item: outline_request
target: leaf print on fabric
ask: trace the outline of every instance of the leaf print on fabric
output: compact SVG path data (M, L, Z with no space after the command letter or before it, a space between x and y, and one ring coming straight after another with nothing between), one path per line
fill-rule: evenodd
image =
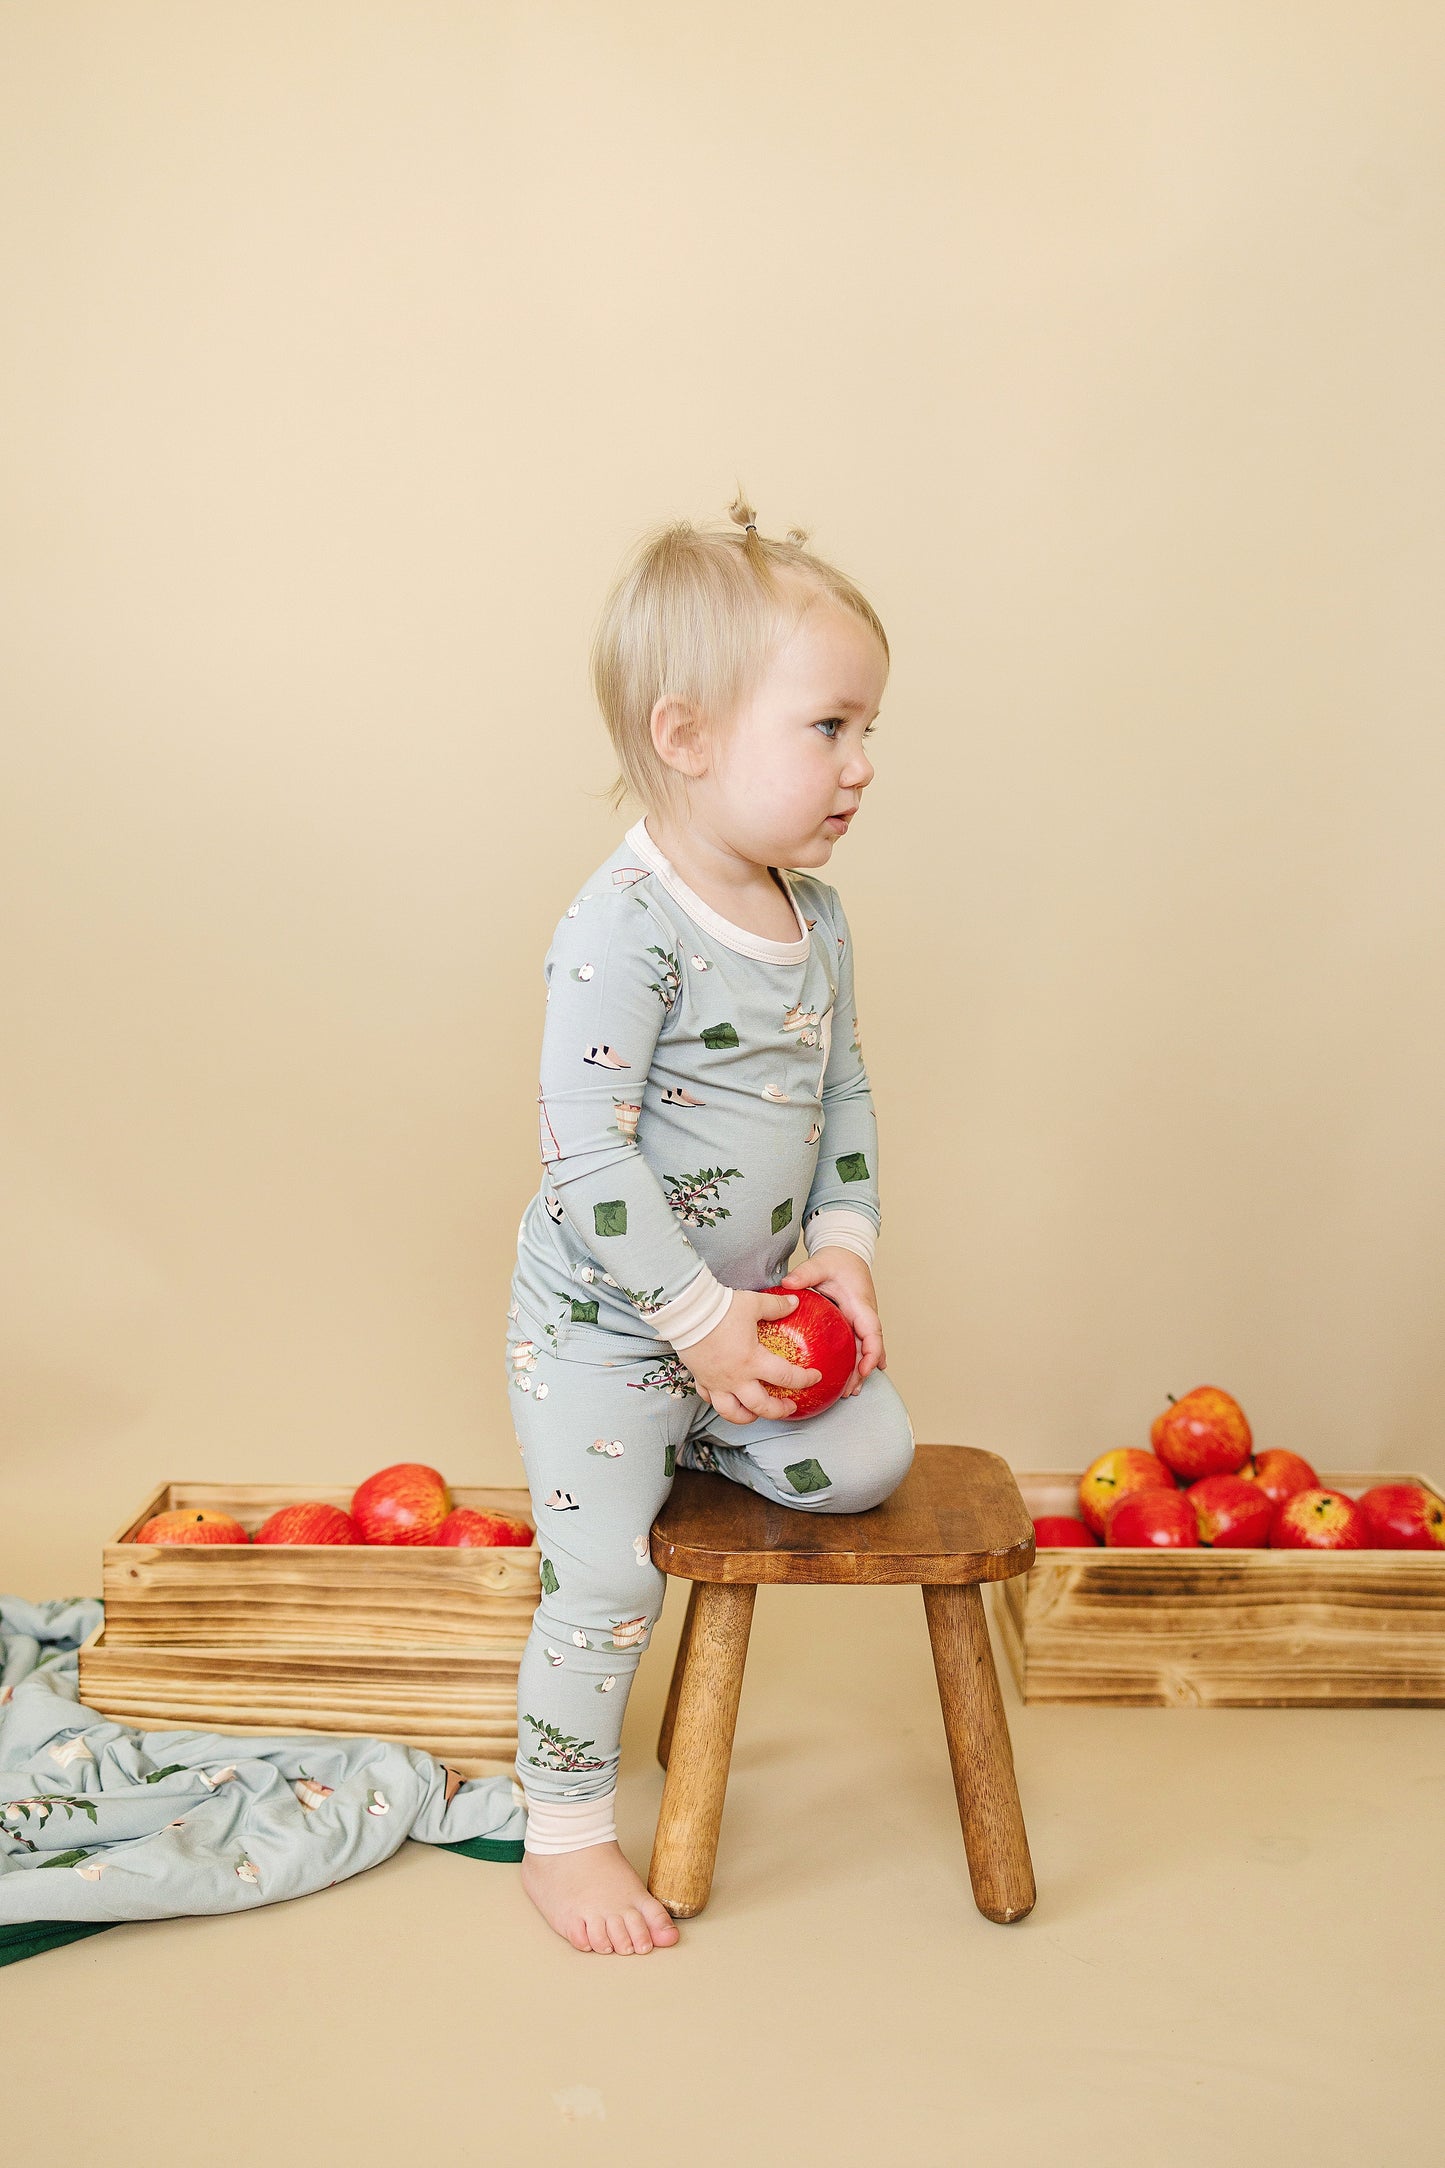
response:
M726 1021L704 1028L701 1034L702 1044L713 1050L738 1047L740 1042L735 1026L730 1022Z
M661 979L650 982L651 990L657 993L665 1010L671 1008L681 991L682 985L681 966L677 955L655 944L650 944L647 952L658 958L661 966Z
M83 1795L66 1795L58 1793L14 1799L6 1803L3 1811L4 1821L31 1820L31 1809L37 1821L44 1823L56 1809L63 1807L69 1819L78 1812L87 1817L93 1827L98 1823L95 1801Z
M869 1180L869 1173L865 1156L861 1150L836 1158L835 1164L839 1177L843 1182Z
M48 1868L76 1867L78 1863L88 1860L91 1855L82 1847L50 1855L40 1861L36 1871Z
M676 1453L674 1444L670 1441L665 1445L664 1462L664 1478L671 1478L675 1475L676 1461Z
M596 1743L593 1739L583 1740L564 1734L555 1726L527 1713L523 1718L538 1734L538 1751L528 1754L527 1759L532 1766L566 1772L595 1769L604 1766L603 1758L588 1755L587 1750Z
M771 1233L778 1234L793 1219L794 1201L791 1197L774 1207L771 1217Z
M666 1175L662 1178L669 1185L668 1201L684 1225L707 1228L730 1216L730 1210L716 1201L723 1182L743 1178L741 1169L705 1167L694 1174L680 1177Z
M594 1228L598 1237L624 1236L627 1232L627 1202L620 1199L597 1203L594 1207Z
M675 1398L683 1398L696 1391L695 1380L679 1356L675 1353L645 1373L641 1380L626 1380L627 1389L645 1390L654 1389L663 1391Z
M652 1314L663 1306L664 1289L661 1285L648 1292L633 1290L621 1285L618 1291L643 1314Z
M540 1581L543 1592L549 1596L557 1593L560 1585L552 1561L543 1556L540 1567Z
M796 1492L803 1494L824 1490L831 1487L831 1479L815 1457L809 1458L784 1467L783 1472Z
M590 1300L575 1298L555 1290L560 1297L564 1314L569 1314L571 1323L597 1323L599 1303L594 1299Z

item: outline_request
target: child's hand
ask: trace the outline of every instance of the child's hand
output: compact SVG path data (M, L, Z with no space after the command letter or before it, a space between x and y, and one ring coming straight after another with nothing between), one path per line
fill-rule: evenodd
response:
M691 1373L700 1396L730 1423L747 1424L761 1414L791 1416L794 1402L771 1395L764 1382L798 1392L822 1377L818 1369L801 1367L766 1349L757 1337L758 1322L788 1315L796 1306L796 1295L737 1289L720 1324L682 1351L679 1358Z
M834 1300L853 1328L862 1350L842 1397L855 1395L871 1369L887 1367L873 1281L869 1266L855 1252L839 1247L825 1246L777 1283L781 1289L811 1287Z

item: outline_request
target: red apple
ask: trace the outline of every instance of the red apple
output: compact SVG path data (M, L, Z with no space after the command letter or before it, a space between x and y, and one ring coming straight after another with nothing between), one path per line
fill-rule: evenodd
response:
M1212 1386L1199 1386L1178 1400L1169 1395L1171 1405L1156 1418L1151 1427L1151 1443L1157 1456L1186 1483L1214 1474L1237 1472L1250 1456L1252 1444L1251 1430L1240 1406L1230 1395Z
M1080 1510L1085 1523L1098 1537L1104 1535L1108 1517L1115 1503L1126 1494L1145 1488L1172 1491L1176 1488L1172 1474L1154 1454L1132 1448L1119 1448L1099 1456L1085 1471L1079 1486Z
M501 1514L464 1507L456 1507L446 1517L433 1540L436 1546L465 1547L531 1547L535 1533L529 1524Z
M174 1544L224 1544L247 1543L251 1540L245 1528L231 1516L210 1510L174 1509L154 1516L145 1523L133 1540L139 1543Z
M1275 1505L1299 1490L1319 1487L1319 1477L1311 1464L1298 1455L1283 1449L1271 1449L1248 1460L1239 1471L1241 1477L1255 1483Z
M763 1381L771 1395L793 1401L793 1419L814 1415L833 1405L844 1393L858 1358L857 1340L851 1325L833 1300L813 1288L785 1289L774 1286L762 1292L798 1294L796 1308L783 1317L760 1320L756 1330L762 1346L803 1368L817 1368L822 1374L817 1383L793 1393Z
M1097 1547L1098 1538L1081 1519L1064 1516L1042 1516L1034 1520L1035 1541L1036 1549L1058 1547Z
M1250 1548L1266 1546L1275 1506L1259 1485L1239 1475L1221 1474L1207 1477L1189 1486L1184 1494L1195 1510L1200 1543L1217 1548Z
M351 1511L365 1544L430 1545L451 1509L450 1494L444 1478L437 1470L424 1464L406 1463L390 1465L366 1478L352 1497Z
M1199 1545L1198 1519L1186 1493L1149 1488L1122 1497L1109 1513L1104 1541L1111 1547L1191 1548Z
M1272 1547L1323 1550L1339 1550L1371 1547L1370 1525L1357 1503L1343 1494L1321 1486L1294 1493L1275 1506L1268 1539Z
M1408 1482L1380 1484L1366 1491L1356 1501L1368 1524L1370 1547L1431 1551L1445 1549L1445 1501L1425 1486Z
M272 1514L257 1531L253 1539L256 1544L303 1544L352 1545L361 1543L363 1539L351 1515L333 1504L320 1501L308 1501L284 1506Z

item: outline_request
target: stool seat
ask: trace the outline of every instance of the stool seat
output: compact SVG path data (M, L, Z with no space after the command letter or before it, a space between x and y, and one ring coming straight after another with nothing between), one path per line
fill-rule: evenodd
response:
M909 1473L890 1497L865 1513L843 1514L796 1511L726 1479L687 1469L677 1470L672 1492L652 1526L650 1549L653 1561L669 1574L696 1581L778 1585L957 1584L1010 1578L1033 1563L1034 1528L1008 1463L991 1451L943 1444L919 1444Z
M650 1534L650 1556L664 1572L692 1580L691 1590L657 1749L666 1776L649 1874L649 1889L675 1917L690 1917L703 1908L710 1892L755 1598L758 1585L918 1585L921 1590L975 1904L999 1924L1021 1919L1035 1904L1034 1881L980 1585L1025 1571L1034 1558L1034 1526L1007 1462L987 1450L921 1443L908 1473L891 1497L867 1512L846 1515L795 1511L720 1476L682 1468Z

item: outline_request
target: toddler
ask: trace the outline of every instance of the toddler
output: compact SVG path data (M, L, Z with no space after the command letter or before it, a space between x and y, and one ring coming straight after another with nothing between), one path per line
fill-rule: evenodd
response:
M507 1374L541 1550L541 1595L519 1671L517 1772L528 1808L522 1883L549 1923L579 1950L634 1955L677 1940L679 1930L617 1846L613 1815L624 1702L664 1600L666 1577L649 1559L649 1532L679 1466L713 1471L795 1511L852 1513L875 1506L897 1487L913 1459L913 1425L889 1378L870 1268L880 1223L876 1121L858 1035L851 939L838 892L819 877L875 774L866 751L890 662L881 621L851 580L804 548L805 534L766 540L741 499L722 533L676 521L647 539L608 597L592 648L593 683L622 769L612 795L629 790L645 811L567 905L545 959L546 999L539 1091L542 1180L521 1221L508 1317ZM822 1290L853 1324L859 1352L843 1398L799 1422L786 1395L820 1376L764 1349L756 1327L797 1307L778 1286ZM782 1277L802 1234L807 1261Z

